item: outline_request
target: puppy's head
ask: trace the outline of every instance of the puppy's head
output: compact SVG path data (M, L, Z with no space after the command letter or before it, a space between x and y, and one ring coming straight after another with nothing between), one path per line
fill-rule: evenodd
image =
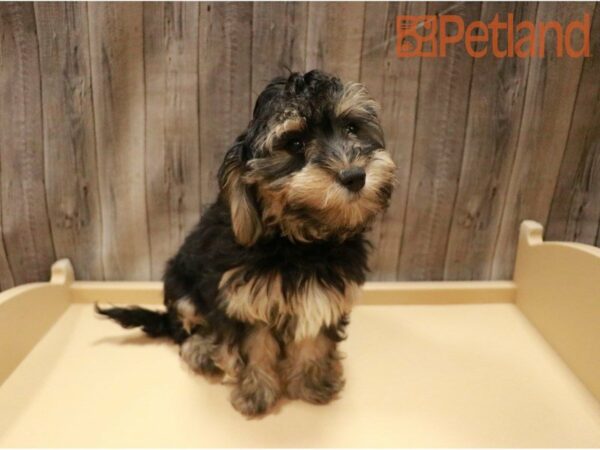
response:
M383 134L377 113L377 105L360 83L343 83L337 78L315 70L304 74L295 73L288 77L274 79L258 97L252 119L247 129L228 152L219 173L221 192L230 205L233 227L238 242L244 245L251 245L263 234L279 232L293 240L303 242L332 238L344 239L364 230L376 214L387 208L393 185L395 166L385 148Z

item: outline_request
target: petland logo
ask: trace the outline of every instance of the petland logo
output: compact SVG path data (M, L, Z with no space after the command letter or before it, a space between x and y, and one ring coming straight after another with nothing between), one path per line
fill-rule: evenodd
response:
M572 21L564 27L556 21L534 23L530 21L522 21L515 24L513 14L509 13L506 22L501 22L497 14L488 24L482 21L473 21L465 27L464 19L457 15L439 15L397 16L397 56L401 58L412 57L445 57L449 46L463 42L467 53L474 58L481 58L487 55L490 50L496 58L515 57L523 58L534 57L544 57L547 51L547 33L555 33L548 41L556 43L555 54L558 58L566 55L573 58L590 56L590 16L586 13L581 21ZM500 37L501 33L505 42L501 46Z

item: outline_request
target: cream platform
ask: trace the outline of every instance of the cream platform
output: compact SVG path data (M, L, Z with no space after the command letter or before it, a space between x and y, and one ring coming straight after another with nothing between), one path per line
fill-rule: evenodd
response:
M514 282L369 283L365 287L361 303L354 309L348 339L343 345L347 383L340 399L326 406L284 401L275 413L260 420L247 420L234 411L227 400L231 387L212 383L186 369L178 358L176 347L165 342L148 340L138 331L126 331L94 315L92 302L148 304L160 308L161 283L74 281L70 263L64 259L53 266L51 282L19 286L0 295L0 446L243 446L353 446L600 446L600 249L573 243L542 242L542 227L534 222L522 223Z

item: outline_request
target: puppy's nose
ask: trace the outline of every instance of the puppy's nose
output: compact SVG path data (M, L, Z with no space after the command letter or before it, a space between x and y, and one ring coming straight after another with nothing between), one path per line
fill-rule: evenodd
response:
M357 192L361 190L365 184L366 174L364 169L359 167L351 167L351 168L340 171L338 175L339 182L349 190L353 192Z

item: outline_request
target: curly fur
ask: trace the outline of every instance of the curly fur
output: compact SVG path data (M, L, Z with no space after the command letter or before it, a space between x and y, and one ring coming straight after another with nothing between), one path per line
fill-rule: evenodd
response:
M376 104L362 84L346 83L318 70L273 80L258 97L251 122L226 154L218 175L219 195L167 266L164 278L165 312L148 311L138 307L97 309L127 328L139 326L150 336L168 336L181 345L181 356L190 367L204 374L222 376L235 384L231 399L234 407L247 416L256 416L268 412L283 394L315 403L325 403L334 398L343 387L342 367L336 345L344 337L350 311L360 285L364 283L367 267L368 243L363 235L375 216L387 207L393 187L395 167L385 147ZM347 173L358 174L348 181Z

